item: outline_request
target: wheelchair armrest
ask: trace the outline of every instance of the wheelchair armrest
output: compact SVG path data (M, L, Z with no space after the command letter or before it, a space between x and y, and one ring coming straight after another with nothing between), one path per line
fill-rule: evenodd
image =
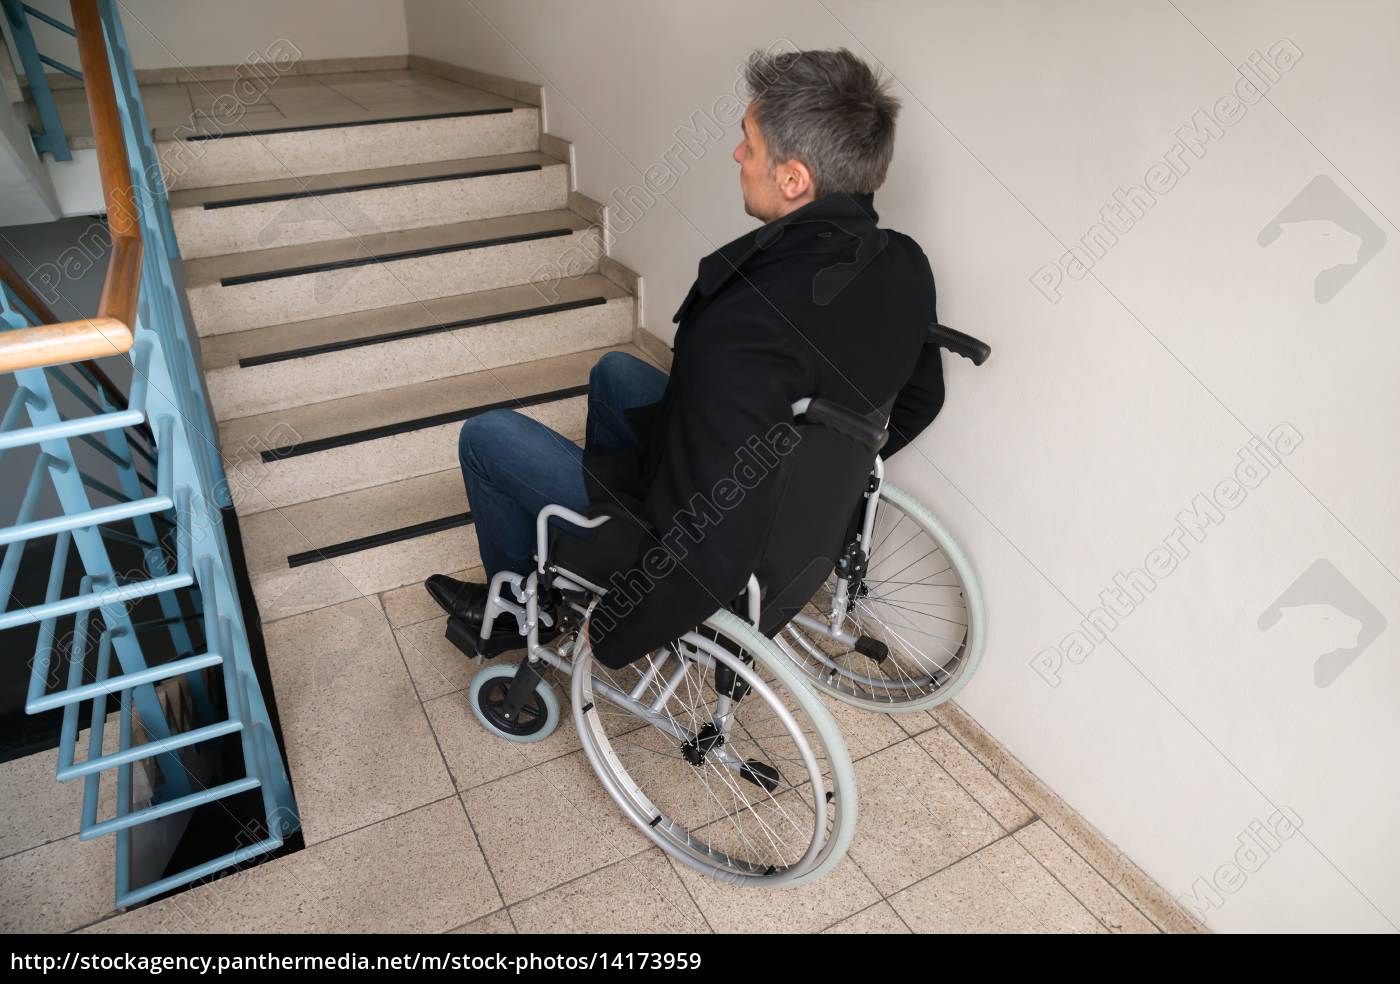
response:
M591 518L560 505L552 504L542 508L537 517L537 563L539 572L543 574L547 567L549 544L548 524L551 518L559 518L571 524L585 528L596 528L612 517L604 515Z
M808 398L794 403L792 409L794 418L803 417L807 422L829 427L862 445L873 453L877 453L889 439L884 415L866 416L842 406L825 400Z

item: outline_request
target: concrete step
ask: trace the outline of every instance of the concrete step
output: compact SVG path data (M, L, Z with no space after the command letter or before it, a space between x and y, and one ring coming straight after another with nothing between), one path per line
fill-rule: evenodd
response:
M234 503L241 517L457 467L458 436L465 420L495 408L514 409L549 426L575 442L583 439L586 420L586 391L591 368L606 351L622 350L642 358L640 351L629 345L565 355L233 420L220 427L220 442Z
M572 279L514 286L209 337L202 340L205 375L216 419L228 420L587 350L628 343L632 339L637 316L636 298L602 275L588 274Z
M564 209L568 199L567 163L533 152L395 166L176 191L170 195L173 222L183 257L192 259L250 250L343 239L350 233L358 236L517 214Z
M604 251L601 229L571 211L553 210L398 231L371 231L328 242L279 247L192 260L185 265L187 291L198 334L207 336L539 281L569 278L596 271Z
M189 127L156 129L157 151L168 190L311 176L325 173L330 161L339 170L355 170L539 150L540 109L510 99L483 93L481 107L415 114L388 112L375 119L363 111L330 111L315 105L293 113L293 118L259 122L259 114L250 113L236 123L197 132Z
M258 513L241 522L248 571L262 620L268 622L424 580L433 573L458 571L481 563L460 471L455 467L399 481Z

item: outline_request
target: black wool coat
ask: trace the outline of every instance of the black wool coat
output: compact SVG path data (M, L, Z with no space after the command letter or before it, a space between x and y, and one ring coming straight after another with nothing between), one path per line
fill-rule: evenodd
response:
M942 406L944 390L939 348L928 341L928 327L936 321L934 280L927 258L911 237L879 227L871 195L832 194L816 200L725 245L700 261L698 277L674 318L677 324L672 372L662 401L628 414L640 441L640 452L587 448L583 460L592 513L630 514L650 530L618 554L608 588L589 628L595 654L606 666L622 666L683 634L738 597L756 567L774 483L762 464L775 424L791 421L790 404L805 397L824 398L866 414L893 404L886 458L927 427ZM747 461L746 491L736 502L729 479Z

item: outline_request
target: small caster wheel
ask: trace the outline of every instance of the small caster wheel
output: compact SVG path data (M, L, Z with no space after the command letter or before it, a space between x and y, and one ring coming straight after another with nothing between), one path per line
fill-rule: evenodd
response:
M488 731L507 740L524 743L541 741L553 733L559 722L561 714L559 700L550 684L541 679L515 720L507 719L505 712L506 702L518 665L499 663L482 668L476 673L469 688L469 702L475 717Z

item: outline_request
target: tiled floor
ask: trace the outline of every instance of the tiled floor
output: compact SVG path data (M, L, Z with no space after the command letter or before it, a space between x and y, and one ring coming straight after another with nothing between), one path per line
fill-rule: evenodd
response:
M227 132L307 124L402 117L521 105L513 100L409 68L380 71L313 75L255 76L241 83L231 79L199 82L142 85L141 92L150 125L159 137L179 128L181 132ZM54 92L61 121L75 150L92 146L92 132L84 89L64 88ZM31 103L31 115L37 126L38 120Z
M485 733L467 707L465 689L481 661L466 659L442 638L443 620L419 584L278 620L264 629L308 847L304 851L122 915L100 920L102 906L63 904L75 887L44 883L45 851L62 850L65 821L75 828L77 809L36 808L7 837L8 857L0 858L0 927L106 931L511 931L1156 932L1158 927L1061 839L929 714L895 719L833 706L856 762L862 818L848 857L826 880L794 890L767 892L727 887L671 862L625 820L590 771L568 715L552 737L535 745L510 744ZM109 883L110 847L91 846L93 878ZM25 780L43 796L60 787L31 767Z

